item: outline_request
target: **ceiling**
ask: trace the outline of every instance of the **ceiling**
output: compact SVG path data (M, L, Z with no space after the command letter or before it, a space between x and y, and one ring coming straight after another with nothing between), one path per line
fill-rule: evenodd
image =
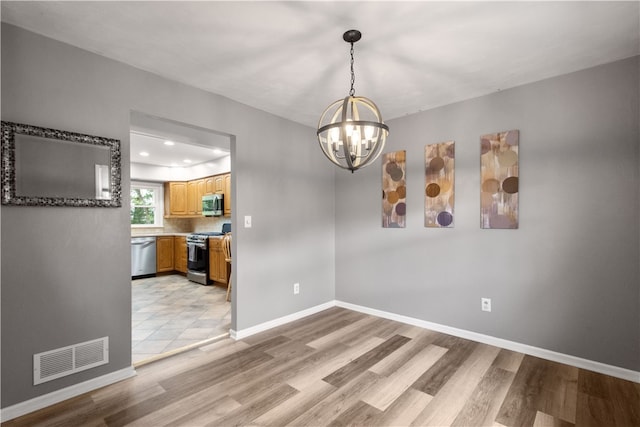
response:
M163 136L157 136L153 134L143 133L132 131L130 134L131 162L167 167L189 167L208 162L219 158L230 154L217 148L196 144L179 142L175 139L168 139Z
M130 162L165 167L179 167L186 168L209 162L222 157L230 155L230 136L214 132L210 130L168 120L133 111L130 116Z
M640 54L639 2L397 2L205 1L119 2L115 1L15 2L2 0L1 4L2 20L35 32L126 63L138 68L215 93L282 117L314 127L323 110L332 102L347 95L349 90L349 45L342 40L343 32L352 28L359 29L364 36L355 46L355 94L374 99L386 120Z

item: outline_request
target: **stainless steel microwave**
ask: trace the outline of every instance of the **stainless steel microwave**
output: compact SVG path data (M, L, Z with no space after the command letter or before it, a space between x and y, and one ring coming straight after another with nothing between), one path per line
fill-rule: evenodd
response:
M204 195L202 198L202 216L222 216L224 209L224 194L213 194L211 195Z

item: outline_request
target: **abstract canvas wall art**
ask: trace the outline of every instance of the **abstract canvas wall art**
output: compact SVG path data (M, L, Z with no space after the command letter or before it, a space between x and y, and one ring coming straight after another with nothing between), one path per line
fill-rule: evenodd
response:
M455 144L454 140L441 143L426 145L425 148L425 227L436 228L453 228L454 224L454 188Z
M406 150L383 154L382 163L382 224L383 228L405 228L406 224Z
M513 130L481 136L481 229L517 229L519 225L519 210L518 206L519 184L519 130Z

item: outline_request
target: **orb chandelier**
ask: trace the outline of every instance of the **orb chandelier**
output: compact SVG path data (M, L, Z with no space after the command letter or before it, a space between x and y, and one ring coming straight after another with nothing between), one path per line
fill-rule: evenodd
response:
M354 43L361 39L361 32L357 30L349 30L343 34L344 41L351 44L350 57L351 86L348 96L334 102L323 112L319 121L317 133L319 144L326 157L336 165L353 173L357 169L364 167L376 160L382 152L389 130L388 126L383 122L380 112L374 102L367 98L355 96L354 85L355 81L354 66Z

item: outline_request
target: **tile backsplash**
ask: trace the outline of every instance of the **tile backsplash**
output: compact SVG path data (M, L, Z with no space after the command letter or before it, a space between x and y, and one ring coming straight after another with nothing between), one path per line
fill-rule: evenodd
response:
M227 217L203 217L201 218L196 218L192 219L193 231L201 232L206 231L222 231L222 224L227 222L231 223L231 218Z
M182 233L194 231L191 224L192 219L188 218L165 218L163 221L164 228L163 231L167 233Z

